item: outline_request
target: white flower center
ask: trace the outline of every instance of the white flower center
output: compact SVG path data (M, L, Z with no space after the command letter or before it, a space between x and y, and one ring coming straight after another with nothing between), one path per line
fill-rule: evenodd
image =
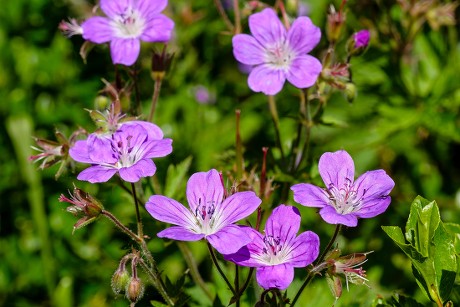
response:
M275 237L271 235L266 235L263 240L265 245L261 254L255 256L259 262L269 265L276 265L281 264L287 262L291 249L289 245L285 242L281 242L280 237Z
M216 233L220 228L220 223L218 226L216 223L220 215L218 209L216 213L216 207L220 205L213 201L208 201L204 200L203 202L200 197L198 205L195 210L194 214L195 218L195 224L192 231L202 234L209 235Z
M284 70L288 70L290 67L292 62L295 57L295 52L291 48L287 42L280 41L270 46L265 49L265 62L275 68Z
M139 12L131 8L127 8L124 13L121 14L112 20L112 25L115 30L115 36L122 38L137 38L142 35L145 28L145 21L144 17L139 14Z
M140 144L136 144L132 145L131 143L132 135L128 135L125 139L112 140L112 149L119 161L113 166L118 169L125 167L129 167L135 164L143 158L144 151L141 145L145 143Z
M331 205L336 209L337 213L344 215L351 213L359 209L363 202L364 198L365 190L362 196L358 198L358 191L353 188L352 181L348 178L346 178L345 185L339 189L331 182L327 191Z

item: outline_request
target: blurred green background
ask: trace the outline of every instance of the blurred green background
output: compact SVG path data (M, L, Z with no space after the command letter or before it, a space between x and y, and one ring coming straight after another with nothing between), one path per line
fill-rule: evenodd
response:
M75 185L98 197L106 207L127 224L135 220L131 197L114 184L94 185L76 181L76 174L66 173L56 181L54 177L58 166L41 171L27 159L32 154L33 136L54 139L54 130L58 129L68 136L80 126L91 132L95 127L84 109L102 108L99 90L104 88L101 78L113 81L114 73L107 46L96 46L89 52L86 65L79 56L82 37L65 38L56 28L60 21L72 16L82 20L90 15L94 3L77 0L5 0L0 15L0 204L0 306L126 306L128 301L114 295L110 286L110 279L120 259L130 247L129 242L105 219L71 234L75 219L57 198ZM396 292L412 296L425 305L429 303L418 288L412 275L409 261L382 231L380 225L404 226L411 201L418 195L437 201L444 221L460 223L460 80L460 47L457 26L448 24L458 13L457 3L448 1L379 1L357 0L348 2L346 28L337 46L336 61L343 62L345 57L345 41L354 32L366 28L371 30L371 44L366 53L351 60L351 68L358 95L351 104L340 91L332 91L323 115L323 123L313 126L311 152L307 164L290 183L308 182L322 184L317 172L317 161L323 152L345 149L353 156L358 174L371 169L384 168L396 182L392 204L385 214L373 219L361 220L357 228L345 229L338 241L345 254L373 250L366 265L370 288L353 285L335 305L340 306L371 306L380 297L387 298ZM252 93L248 88L246 75L240 72L232 54L231 39L211 0L171 1L166 12L176 23L175 35L167 50L175 53L174 62L165 79L156 113L156 122L173 141L173 155L157 160L159 188L172 181L166 175L180 173L170 165L191 163L185 178L167 187L170 194L185 204L185 183L191 173L216 168L225 172L232 170L235 159L235 109L241 109L241 129L246 169L261 168L262 147L275 147L274 133L265 95ZM176 245L155 238L155 233L166 226L152 220L144 210L145 232L152 237L149 246L165 274L175 281L187 270L186 265ZM298 91L288 84L277 98L284 146L288 148L294 139L298 109ZM230 293L213 270L203 242L188 244L197 260L202 274L212 292L219 289L219 296L224 305L230 300ZM146 115L154 87L149 71L152 48L162 47L144 44L138 64L140 98ZM329 306L335 303L324 279L318 277L299 300L302 306ZM302 230L313 230L321 236L323 248L333 231L333 226L323 223L312 208L300 208L303 220ZM331 1L302 1L316 25L325 33L326 15ZM185 283L191 306L204 306L213 304L187 276ZM284 176L276 165L277 151L270 149L268 159L267 172L279 187ZM197 101L197 89L205 87L212 97L205 103ZM144 306L157 297L153 288L149 287L139 306ZM306 271L297 270L297 278L288 292L292 297ZM312 53L321 59L327 46L325 37ZM405 10L404 3L420 4L421 12ZM273 207L279 204L280 189L275 189L272 198ZM261 293L256 285L251 285L248 293ZM292 3L287 1L288 12L295 17ZM254 297L248 294L247 305L254 303ZM247 16L243 16L244 31L247 32ZM431 3L427 10L421 2ZM246 11L247 1L240 1ZM292 198L286 203L294 205Z

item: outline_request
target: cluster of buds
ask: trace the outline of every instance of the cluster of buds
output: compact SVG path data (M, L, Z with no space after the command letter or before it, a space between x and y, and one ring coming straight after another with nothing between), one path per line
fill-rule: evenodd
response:
M132 307L143 297L144 291L144 285L141 279L138 277L137 268L139 261L142 261L140 257L138 252L133 252L123 257L120 262L119 266L113 275L111 283L113 291L117 294L124 293L126 297L130 302ZM129 260L131 260L131 276L126 267L126 265Z
M439 1L435 0L409 1L411 0L398 0L398 2L403 11L407 14L413 19L417 20L417 24L421 25L426 20L429 24L432 29L437 30L442 26L450 26L456 24L455 15L455 11L459 3L455 1L447 3L440 3Z

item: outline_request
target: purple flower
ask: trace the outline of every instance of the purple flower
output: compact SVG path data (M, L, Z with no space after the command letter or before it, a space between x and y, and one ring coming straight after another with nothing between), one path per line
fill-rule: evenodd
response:
M370 38L370 34L369 30L362 30L353 34L354 46L356 48L365 48L369 44Z
M334 224L340 224L352 227L357 226L358 218L370 218L382 213L387 209L391 201L389 194L394 186L394 181L388 176L384 170L375 170L366 172L354 182L354 163L350 155L344 149L333 153L328 152L323 154L319 161L319 172L326 186L325 190L311 184L297 184L291 187L294 193L294 200L304 206L315 207L322 208L319 212L321 216L327 223Z
M160 13L167 6L167 0L100 0L100 7L107 17L97 16L92 17L83 22L80 31L75 34L82 34L84 39L94 43L99 44L110 42L111 57L114 64L132 65L137 59L140 52L140 41L153 42L166 42L170 40L172 30L174 26L174 22L171 19Z
M207 172L201 172L193 174L188 181L186 194L190 209L185 208L182 204L165 196L157 195L152 195L146 205L147 210L156 220L176 225L168 228L158 233L158 237L184 241L196 241L204 238L221 254L233 253L250 242L251 238L243 227L234 225L235 222L249 216L260 205L261 201L252 191L238 192L224 199L224 188L219 173L213 169Z
M168 155L172 150L172 139L162 139L163 135L160 128L151 123L139 121L120 123L119 128L116 132L102 135L96 133L90 134L87 140L77 141L73 147L69 151L71 157L77 162L88 163L93 165L83 171L78 175L77 179L88 181L92 183L105 182L109 180L112 176L118 173L122 179L128 182L138 182L140 178L154 175L156 171L156 167L154 163L151 159Z
M310 264L317 258L319 251L319 238L314 232L308 231L304 232L297 236L300 225L301 218L297 208L290 206L281 205L275 209L267 220L264 235L251 228L247 228L247 232L252 238L252 242L242 248L236 253L224 256L226 260L230 260L242 266L256 267L256 278L259 285L265 289L276 288L283 290L287 288L294 279L294 267L305 267Z
M317 45L321 37L320 29L314 25L308 17L300 17L295 20L288 32L272 9L266 9L249 17L249 27L252 35L240 34L233 37L233 54L238 61L244 64L255 66L248 78L248 85L254 92L262 92L267 95L276 95L282 88L286 79L295 86L299 88L306 88L312 86L323 68L319 60L307 54Z

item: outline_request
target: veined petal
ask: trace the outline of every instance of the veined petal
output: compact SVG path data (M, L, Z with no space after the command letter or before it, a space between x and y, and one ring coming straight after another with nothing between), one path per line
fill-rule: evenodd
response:
M307 231L300 234L294 241L290 247L289 258L288 262L294 267L305 267L313 262L318 257L320 244L318 235L315 232Z
M309 52L319 43L321 36L321 32L319 28L313 24L309 17L298 17L292 24L287 34L287 39L289 44L291 48L299 54L304 54Z
M357 191L357 197L364 197L366 200L369 199L379 198L383 196L387 196L393 188L395 184L391 177L387 175L385 171L380 169L380 170L369 171L363 174L355 181L354 186Z
M251 242L237 251L236 253L224 255L225 260L234 262L241 266L257 267L265 265L265 263L259 261L260 257L257 256L262 254L265 247L263 240L263 236L256 230L250 227L244 226L239 226L244 229L245 233L249 235L251 239Z
M112 61L115 64L122 64L128 66L134 64L138 57L140 52L140 43L139 39L135 38L112 38L111 43L110 41L110 46Z
M105 43L111 41L113 37L113 29L110 23L110 19L103 17L98 16L91 17L83 22L81 26L83 30L83 34L82 35L84 39L90 41L94 43L99 44Z
M159 140L163 138L163 131L156 125L150 122L144 121L127 121L129 122L125 122L121 123L121 127L126 126L136 125L140 125L147 131L149 138L155 140Z
M152 217L160 221L176 225L181 226L188 229L193 229L197 225L197 221L191 212L181 204L174 200L164 196L160 195L152 195L149 199L145 207Z
M259 43L264 46L274 44L281 41L282 43L285 39L286 35L286 30L273 9L268 8L258 13L252 14L249 18L249 27L251 32L255 38Z
M268 236L272 236L275 238L279 237L281 242L284 242L284 244L289 244L296 236L300 226L300 214L297 208L290 206L281 205L274 209L272 213L269 217L266 222L265 229L265 234Z
M281 70L274 69L269 66L265 64L263 64L253 68L249 75L248 80L248 84L251 89L256 92L262 92L267 95L275 95L280 92L283 87L286 78L285 73Z
M292 186L291 189L294 194L294 201L302 205L310 207L323 207L329 204L329 198L324 190L316 186L309 184L302 183L298 184Z
M282 290L286 289L292 283L294 276L294 268L289 264L280 264L278 265L261 267L257 268L256 273L256 278L259 285L265 289L276 288Z
M231 254L237 252L241 248L247 244L251 242L251 237L246 233L245 229L239 226L235 225L228 225L217 232L211 235L206 236L206 238L211 245L221 254Z
M171 19L164 15L159 14L151 17L146 21L145 29L140 37L141 41L152 42L168 42L171 38L171 34L174 27L174 23ZM151 0L148 1L152 2Z
M124 167L119 169L119 174L121 178L125 181L130 182L136 182L140 180L140 178L145 177L153 176L156 171L156 167L153 161L149 159L142 159L135 164L129 167Z
M100 0L100 6L102 11L109 17L113 19L118 16L125 14L128 9L128 8L132 8L133 0Z
M163 157L171 153L172 151L172 139L167 139L155 140L151 141L150 148L144 153L144 157L148 158L152 158Z
M348 214L344 215L337 213L336 209L334 207L330 206L325 206L327 207L322 208L319 213L324 220L325 221L330 224L341 224L346 226L353 227L357 226L358 219L357 218L354 214Z
M264 49L257 40L253 37L249 35L245 34L238 34L233 37L232 41L233 49L233 53L236 59L240 62L247 65L256 65L264 63Z
M87 140L87 142L89 157L93 163L98 163L113 164L117 162L117 158L113 154L111 140L108 138L103 136L99 136L95 134L90 134Z
M117 169L104 167L105 166L95 165L97 166L92 166L86 169L79 173L77 177L78 180L87 181L91 183L97 183L106 182L118 171L116 170Z
M191 231L181 226L172 226L158 233L157 236L161 238L165 238L182 241L197 241L203 238L204 238L204 234L198 234Z
M85 163L91 163L93 162L89 156L87 140L79 140L69 149L69 154L74 161Z
M391 197L389 196L383 196L379 198L366 199L365 204L358 210L354 213L357 217L362 218L371 218L376 216L386 211L389 206L391 202Z
M154 0L156 1L148 0L138 0L137 3L137 8L142 15L148 17L153 14L157 14L161 12L166 8L168 1L166 0Z
M347 185L351 185L354 180L354 163L350 155L344 150L333 152L327 152L323 154L320 158L318 168L319 168L319 172L327 188L332 184L339 189Z
M260 198L256 196L255 192L249 191L243 192L238 192L232 195L223 201L222 205L216 209L215 216L215 229L219 229L227 225L232 224L248 216L253 213L262 202Z
M224 192L224 188L219 173L214 169L207 172L199 172L192 175L188 181L186 191L187 199L192 212L195 212L199 206L210 206L208 205L220 206L223 198Z
M298 88L307 88L313 86L322 70L322 65L320 61L314 57L309 55L303 55L299 56L293 60L286 74L286 77L289 82Z

